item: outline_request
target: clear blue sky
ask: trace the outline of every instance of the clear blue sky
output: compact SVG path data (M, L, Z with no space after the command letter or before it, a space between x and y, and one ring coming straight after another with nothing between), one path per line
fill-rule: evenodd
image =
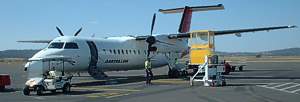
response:
M186 5L190 6L205 5L224 4L226 10L222 11L215 11L194 13L192 21L192 30L206 29L217 30L233 29L272 26L285 25L296 25L300 26L299 0L1 0L0 7L0 45L0 50L15 49L37 49L45 47L45 44L16 43L17 40L31 40L52 39L58 36L55 26L61 27L66 35L72 35L78 28L83 27L83 30L79 36L90 36L95 33L97 37L119 36L126 35L138 35L149 34L152 16L159 8L167 8L182 7ZM245 51L249 52L270 50L294 47L300 47L300 28L289 29L266 32L246 33L240 38L233 35L216 37L216 42L217 50L234 52ZM167 15L158 13L156 25L154 33L177 33L178 25L182 14Z

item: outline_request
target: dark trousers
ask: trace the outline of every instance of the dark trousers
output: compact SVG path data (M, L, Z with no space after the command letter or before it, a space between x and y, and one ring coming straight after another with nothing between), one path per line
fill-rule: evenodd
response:
M151 80L153 79L153 74L151 69L146 69L146 84L151 84Z

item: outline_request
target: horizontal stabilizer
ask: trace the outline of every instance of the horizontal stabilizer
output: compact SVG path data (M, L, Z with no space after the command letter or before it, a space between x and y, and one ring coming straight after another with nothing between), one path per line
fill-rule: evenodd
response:
M217 4L219 5L204 6L199 6L187 7L190 8L192 12L200 11L204 11L217 10L223 10L224 8L225 7L221 4ZM186 8L176 8L172 9L159 9L159 12L166 13L164 14L175 13L179 13L184 12L184 9Z

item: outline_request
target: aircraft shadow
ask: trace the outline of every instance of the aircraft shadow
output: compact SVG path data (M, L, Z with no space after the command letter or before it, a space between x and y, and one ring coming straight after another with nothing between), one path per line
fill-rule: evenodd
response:
M1 93L6 93L7 91L7 93L11 92L15 92L19 90L10 88L8 90L7 88L5 89L0 90Z
M83 82L73 83L73 85L77 87L84 86L90 86L107 85L116 85L121 84L132 83L145 81L145 77L144 75L140 75L138 76L110 76L107 78L103 80L97 80L89 82ZM168 79L168 75L155 75L153 80L162 79Z
M236 71L237 72L257 72L266 71L275 72L280 71L278 72L283 71L294 71L292 70L287 70L281 69L283 70L279 70L265 69L260 69L262 70L258 69L256 70L250 70Z
M90 90L72 90L71 88L71 92L66 94L60 91L54 93L47 91L41 95L38 96L50 96L65 95L83 95L87 94L100 93L104 91ZM32 96L37 96L36 93L37 92L33 92L29 95Z

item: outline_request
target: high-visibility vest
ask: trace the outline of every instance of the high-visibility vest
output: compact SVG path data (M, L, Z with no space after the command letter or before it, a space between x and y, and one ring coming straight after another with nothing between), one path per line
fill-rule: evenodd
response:
M151 61L146 60L145 63L145 69L151 69Z

